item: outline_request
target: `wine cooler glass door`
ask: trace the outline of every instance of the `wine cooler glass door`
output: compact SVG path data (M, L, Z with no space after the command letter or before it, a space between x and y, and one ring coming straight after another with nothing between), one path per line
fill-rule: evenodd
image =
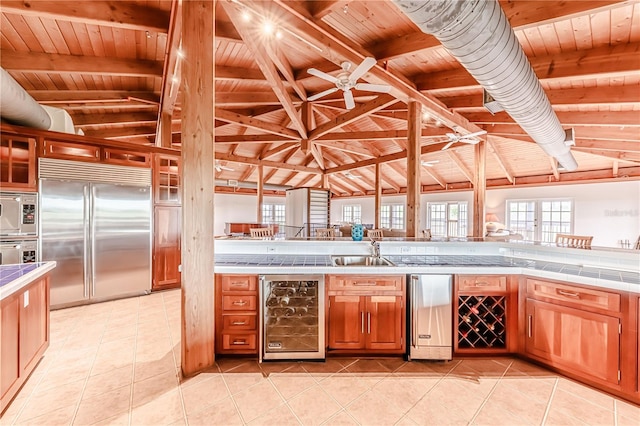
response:
M322 276L267 276L263 281L262 297L263 305L263 359L313 359L324 358L324 308L322 304L324 297L324 282Z

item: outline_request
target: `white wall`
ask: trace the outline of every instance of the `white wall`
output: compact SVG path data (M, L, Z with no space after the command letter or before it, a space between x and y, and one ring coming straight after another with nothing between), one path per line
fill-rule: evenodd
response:
M620 247L619 240L630 240L633 244L640 234L640 181L600 183L563 185L536 187L520 187L487 190L486 199L486 212L496 213L501 221L505 221L506 200L529 199L571 198L574 202L574 233L581 235L594 235L593 246ZM341 222L342 206L346 204L360 204L362 208L362 223L374 223L374 197L361 197L357 198L331 199L331 223ZM421 195L420 223L418 229L423 228L426 222L426 203L432 201L467 201L469 205L470 224L473 206L473 191L460 192L425 194ZM395 195L393 196L383 196L383 203L405 203L405 195Z
M214 196L214 236L224 235L225 222L255 222L257 219L257 198L255 195L216 193ZM264 196L264 203L271 204L285 204L285 197L272 197Z

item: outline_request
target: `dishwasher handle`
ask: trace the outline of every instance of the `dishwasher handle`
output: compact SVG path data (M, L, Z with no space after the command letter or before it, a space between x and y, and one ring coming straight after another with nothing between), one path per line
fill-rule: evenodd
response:
M419 283L419 277L415 275L411 275L411 310L411 337L412 341L411 344L415 349L417 346L417 310L416 298L417 296L417 286Z

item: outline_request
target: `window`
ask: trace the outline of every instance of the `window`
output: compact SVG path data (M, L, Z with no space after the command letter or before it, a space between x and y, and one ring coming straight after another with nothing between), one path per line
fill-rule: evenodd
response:
M342 212L342 221L348 223L361 223L361 205L344 205Z
M507 228L514 232L521 234L525 240L548 242L555 242L556 234L561 233L573 234L573 200L563 199L557 200L507 200L507 218L506 222Z
M285 204L263 204L262 208L263 218L263 223L285 225Z
M401 229L405 228L404 220L405 222L405 208L404 204L391 204L387 205L382 205L380 213L380 228Z
M436 202L427 204L427 228L430 228L432 236L437 237L453 237L466 236L468 228L468 213L467 202Z

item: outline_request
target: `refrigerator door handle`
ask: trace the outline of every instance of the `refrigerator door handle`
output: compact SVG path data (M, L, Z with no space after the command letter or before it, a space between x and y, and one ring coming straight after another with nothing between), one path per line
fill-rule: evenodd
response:
M85 263L83 270L84 270L84 297L85 299L89 297L89 288L91 277L89 269L90 269L90 265L86 263L90 261L91 252L90 254L90 230L89 213L90 209L89 186L85 185L83 188L84 199L83 206L83 228L84 238L83 247Z
M411 279L411 333L411 337L412 341L411 343L413 347L417 347L417 300L416 301L417 286L419 282L419 277L412 274Z
M267 314L267 310L265 308L263 312L263 306L265 306L266 288L266 277L263 275L259 275L259 286L258 288L260 304L259 305L257 315L259 319L258 330L258 347L259 363L263 362L264 347L265 335L266 331L264 325L265 321L263 316Z
M96 279L95 274L95 240L96 236L95 229L95 222L94 218L96 213L95 208L95 199L96 195L95 190L95 186L91 185L90 188L91 193L89 199L90 197L90 242L91 240L90 249L90 254L89 258L91 275L91 297L95 296L95 283Z

